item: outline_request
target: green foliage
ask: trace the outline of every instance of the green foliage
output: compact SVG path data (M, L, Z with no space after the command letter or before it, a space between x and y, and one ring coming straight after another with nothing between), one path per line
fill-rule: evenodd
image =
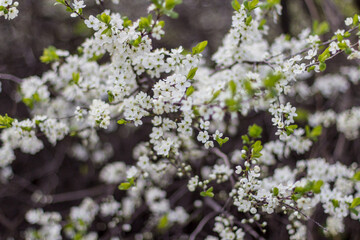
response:
M157 10L161 15L163 14L169 17L174 18L178 18L179 14L173 11L176 6L182 3L182 0L151 0L152 2L155 6Z
M335 209L336 208L340 206L340 205L338 200L334 199L331 200L331 201Z
M322 126L320 125L318 126L317 126L310 131L310 127L308 126L305 127L306 137L309 138L314 141L317 141L318 137L321 135L322 131Z
M352 178L352 179L356 181L360 181L360 171L357 171Z
M43 51L43 55L40 57L40 61L47 64L59 60L59 57L56 52L57 49L53 46L49 46L49 47L44 49Z
M59 4L63 5L67 5L65 4L65 0L55 0L57 1L53 4L55 5L59 5Z
M214 187L211 187L205 191L203 191L199 194L203 197L212 197L210 198L214 197L213 188Z
M358 14L354 14L353 19L353 25L357 25L359 23L359 19Z
M107 91L108 95L108 99L110 103L114 101L115 96L113 94L110 90ZM118 123L120 121L119 119Z
M122 20L123 18L123 27L126 28L127 28L132 25L132 21L127 17L123 17Z
M217 137L216 140L220 147L222 147L223 144L227 142L228 142L229 138L227 137L223 138Z
M350 208L354 208L360 205L360 198L358 197L359 198L354 198L350 206Z
M267 1L262 3L260 7L264 9L268 10L272 9L275 5L280 4L281 0L267 0Z
M309 114L307 110L302 108L297 108L296 112L297 114L296 118L295 116L294 119L295 121L300 122L306 122L308 120L308 116Z
M260 153L263 147L261 143L261 141L257 140L259 141L257 141L251 146L252 148L252 153L251 157L254 158L258 158L262 156L262 154Z
M238 0L233 0L231 3L233 8L235 11L239 11L241 7L240 2L239 4Z
M233 98L235 96L237 87L235 82L232 80L230 81L229 82L229 87Z
M194 67L196 68L191 68L191 70L189 72L187 76L187 79L193 79L196 74L196 73L198 69L198 67Z
M279 192L279 189L276 187L274 187L272 193L273 191L273 196L278 196Z
M38 93L37 92L33 94L31 98L24 98L22 99L23 103L29 107L31 109L33 109L34 105L34 103L38 102L42 101L41 100Z
M206 41L204 41L199 43L194 47L192 49L192 53L193 55L198 54L202 52L203 52L206 47L208 42Z
M220 95L221 91L222 90L217 90L213 95L213 96L209 102L210 104L212 102Z
M241 108L241 104L239 100L235 100L234 98L230 98L225 100L225 103L227 107L230 112L236 112L240 110Z
M264 30L264 25L266 24L267 20L266 19L262 19L259 24L258 29L259 30Z
M129 122L123 119L121 119L116 122L120 125L126 124Z
M320 23L318 22L320 21L315 20L313 23L312 29L312 33L315 35L322 35L326 33L330 30L328 22L324 21Z
M329 47L325 49L323 53L318 56L319 63L320 62L325 62L330 56L330 52Z
M165 3L165 8L168 10L173 10L175 6L181 4L182 2L182 0L166 0Z
M157 228L160 230L166 229L169 225L168 216L169 215L165 214L159 219L158 225L157 223Z
M286 126L285 129L288 136L292 134L293 133L295 129L297 129L298 126L296 125L289 125L291 126Z
M245 19L245 23L248 27L249 26L252 20L252 16L250 15Z
M192 95L195 90L193 86L190 86L186 91L186 96L188 96Z
M321 192L321 188L323 185L325 183L321 180L315 181L315 180L313 181L308 181L304 187L296 187L294 190L294 194L292 195L292 199L296 201L297 200L301 197L310 192L313 192L314 194L318 194Z
M104 13L97 15L97 17L100 21L106 23L104 24L109 24L111 20L111 17L104 12Z
M73 83L77 85L79 83L80 75L78 72L73 72L72 75L72 79Z
M130 44L135 47L138 47L142 40L142 38L140 35L137 39L133 40L130 41Z
M323 62L320 62L319 67L320 71L322 71L322 72L326 70L327 65Z
M118 190L127 190L135 184L134 182L135 180L134 176L133 178L129 178L128 177L127 182L124 182L120 184L118 188L120 189Z
M14 119L10 117L6 114L5 115L5 116L0 115L0 129L4 128L8 128L12 126L12 121L13 123Z
M258 7L259 0L254 0L250 1L246 0L243 4L244 4L246 10L248 10L250 12L254 10L254 9Z
M256 124L254 124L248 127L248 135L253 138L255 139L260 138L261 138L262 130L262 128Z
M144 30L148 32L150 32L152 28L151 27L151 23L153 18L151 14L150 14L146 17L141 17L139 23L139 29L140 31Z

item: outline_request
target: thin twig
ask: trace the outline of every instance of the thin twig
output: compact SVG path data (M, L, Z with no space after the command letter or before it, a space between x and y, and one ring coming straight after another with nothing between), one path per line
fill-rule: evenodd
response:
M23 80L22 79L10 74L0 73L0 79L12 81L18 84L21 84Z

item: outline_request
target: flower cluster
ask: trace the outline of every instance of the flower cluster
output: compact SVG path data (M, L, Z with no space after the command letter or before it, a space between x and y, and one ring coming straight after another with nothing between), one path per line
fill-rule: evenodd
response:
M17 17L19 12L19 11L17 8L19 4L17 1L13 2L13 0L1 0L0 3L0 17L3 16L4 16L5 19L11 20Z
M326 61L343 52L348 54L348 59L360 58L360 52L350 40L351 32L360 25L357 15L344 22L353 29L337 31L331 41L321 43L319 36L306 29L290 40L284 35L279 36L270 44L266 38L268 31L264 15L270 13L277 17L281 8L279 1L267 0L260 4L258 0L240 2L233 0L234 13L230 30L212 58L216 65L215 69L206 66L202 56L208 41L198 43L189 51L180 46L174 49L154 48L153 42L164 35L162 16L177 17L174 7L182 1L153 0L149 8L149 15L133 21L107 9L96 16L84 17L84 0L56 0L71 12L71 17L80 17L94 34L85 40L74 54L51 47L44 50L41 61L51 64L51 68L41 76L28 77L20 84L17 96L29 109L32 117L22 120L0 115L0 181L6 183L12 176L11 164L15 159L15 150L20 149L23 153L36 154L44 147L44 140L54 145L69 135L75 138L68 155L83 162L91 160L103 188L94 192L105 191L105 197L94 198L83 196L80 204L69 209L68 213L47 212L39 208L27 211L26 220L31 226L25 232L26 239L60 239L64 236L73 239L97 239L101 237L94 229L100 228L106 238L113 239L137 231L133 237L137 239L151 239L175 226L185 226L210 209L214 210L205 217L188 237L194 240L211 217L215 220L213 231L222 239L245 239L248 233L257 238L266 232L267 221L273 213L288 216L286 228L290 239L306 239L306 221L316 221L311 218L317 206L321 206L326 216L327 229L316 223L327 235L335 235L344 231L343 218L360 219L360 173L355 164L347 166L339 162L330 164L324 157L310 158L307 154L321 135L323 128L336 124L337 130L351 140L358 138L360 123L360 109L356 106L338 114L332 109L313 112L303 119L297 99L308 100L315 95L328 100L342 95L359 82L360 71L353 67L345 67L337 74L317 75L326 69ZM106 134L112 134L118 138L134 133L139 129L147 136L132 149L132 160L116 155L118 148ZM265 129L253 123L238 143L231 142L242 134L241 126L257 118L258 114L265 114L264 123L270 135L265 133ZM6 18L13 18L9 11L18 4L0 0L0 6ZM49 194L48 201L38 201L43 204L62 202L57 194ZM133 223L139 216L145 218L141 227ZM194 200L194 204L185 205L185 198ZM95 224L97 217L107 224ZM315 75L315 82L310 87L309 80ZM210 234L206 239L219 239ZM259 230L252 229L255 223Z

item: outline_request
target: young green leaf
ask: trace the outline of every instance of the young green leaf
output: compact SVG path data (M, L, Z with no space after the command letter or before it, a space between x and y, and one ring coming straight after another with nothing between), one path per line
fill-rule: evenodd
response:
M126 124L129 122L123 119L121 119L116 122L120 125Z
M193 86L190 86L186 91L186 96L188 96L192 95L192 94L195 90Z
M231 3L233 8L235 11L239 11L241 7L240 2L239 4L238 0L233 0Z
M196 74L196 73L198 69L198 67L194 67L196 68L191 68L191 70L189 72L187 76L187 79L193 79Z
M259 126L255 124L252 125L248 127L248 132L249 136L255 139L257 138L261 138L262 130L263 129Z
M211 187L205 191L203 191L199 194L203 197L214 197L213 188L214 187Z
M199 43L194 47L192 49L192 53L193 55L198 54L202 52L203 52L207 45L208 41L204 41Z
M350 206L350 208L354 208L358 206L359 204L360 206L360 198L358 197L359 198L354 198Z

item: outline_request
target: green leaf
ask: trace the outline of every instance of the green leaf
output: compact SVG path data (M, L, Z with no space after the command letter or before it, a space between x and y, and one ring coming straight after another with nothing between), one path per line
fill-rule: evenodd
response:
M168 219L168 215L166 214L164 214L159 220L157 227L157 228L161 230L167 228L169 225Z
M286 126L285 129L288 136L292 134L293 133L295 129L297 129L298 126L296 125L289 125L291 126Z
M354 208L358 206L359 204L360 206L360 198L354 198L350 206L350 208Z
M252 125L248 127L248 132L249 136L255 139L257 138L261 138L262 130L263 129L259 126L255 124Z
M6 114L5 115L5 116L0 115L0 128L10 128L12 125L12 121L13 123L14 119L10 117Z
M352 178L352 179L356 181L360 181L360 171L357 171Z
M359 212L360 211L355 210L357 209L352 208L348 209L353 213L358 216Z
M316 138L321 135L322 131L322 126L320 125L318 126L317 126L314 128L313 129L310 134L310 135L312 138Z
M73 82L77 85L79 83L80 75L78 72L73 72L72 74L72 78Z
M161 9L162 5L161 7L161 4L159 0L151 0L154 5L155 5L157 9Z
M179 17L179 14L171 10L164 9L162 12L167 16L171 18L174 18L175 19Z
M236 83L232 80L230 81L229 82L229 87L233 98L235 96L236 92L236 87L237 89Z
M358 15L356 13L353 18L353 25L356 25L359 21Z
M101 34L105 35L110 37L112 35L112 31L111 28L107 28L103 30Z
M199 194L203 197L214 197L213 188L214 187L211 187L205 191L203 191Z
M322 72L326 70L326 64L324 62L320 62L319 67L320 71L322 71Z
M133 46L138 47L142 40L141 36L140 36L135 40L130 41L130 44Z
M190 86L186 91L186 96L188 96L192 95L192 94L195 90L193 86Z
M134 180L136 179L132 178L130 178L129 177L128 182L121 183L118 188L120 189L118 190L127 190L134 185Z
M152 16L151 14L149 15L147 16L149 17L141 17L139 23L139 30L141 30L146 29L144 30L149 31L151 30L151 26Z
M325 62L328 57L329 59L330 55L329 47L325 49L323 53L318 56L319 63L320 62Z
M61 4L62 5L66 5L65 2L65 0L55 0L57 1L53 4L56 5Z
M212 98L209 102L211 103L212 102L220 95L221 91L222 90L219 90L214 93Z
M252 20L252 16L250 15L246 18L245 23L248 27L249 26Z
M263 148L262 144L261 146L261 140L260 142L259 140L255 142L252 146L252 157L254 158L258 158L262 156L262 154L260 153Z
M276 187L274 187L273 190L273 196L278 196L279 192L279 189Z
M312 189L315 194L319 194L321 191L321 187L323 186L324 182L321 180L319 180L315 182Z
M272 72L271 74L267 76L264 80L264 86L268 88L270 88L275 87L278 82L280 81L283 76L281 73L273 74Z
M340 205L338 200L334 199L331 200L334 207L335 208L339 207Z
M40 57L40 61L47 64L59 60L59 57L56 52L58 50L53 46L49 46L49 47L44 49L43 51L43 55Z
M98 19L106 24L109 24L111 20L111 17L105 13L102 13L98 18Z
M110 103L114 101L115 96L113 94L110 90L107 91L108 95L108 99ZM119 119L118 123L120 121Z
M166 0L165 3L165 7L167 10L171 10L177 5L181 4L182 2L182 0Z
M218 137L214 140L216 140L220 147L222 147L223 144L227 142L228 142L229 138L227 137L226 137L223 139Z
M312 31L314 35L322 35L328 32L329 32L330 28L329 29L329 24L325 21L324 21L320 23L316 20L313 23L313 29Z
M194 47L192 49L192 53L193 55L198 54L202 52L203 52L206 47L208 43L208 41L204 41L199 43Z
M250 140L248 136L246 135L242 135L243 144L249 144Z
M129 19L127 18L129 17L123 17L123 27L126 28L127 28L132 25L132 21Z
M126 124L129 122L123 119L121 119L116 122L120 125Z
M267 20L266 19L262 19L259 24L258 29L259 30L264 30L264 25L266 24Z
M253 10L256 8L257 8L257 4L259 3L259 0L254 0L250 1L244 1L244 3L243 3L246 9L251 12Z
M318 126L317 126L310 131L310 127L308 126L305 127L306 137L312 139L313 141L317 141L317 137L321 135L322 131L322 126L320 125Z
M187 79L193 79L196 74L196 73L198 69L198 67L194 67L196 68L192 68L189 72L187 76Z
M233 8L235 11L239 11L241 7L240 2L239 4L238 0L233 0L231 3Z

